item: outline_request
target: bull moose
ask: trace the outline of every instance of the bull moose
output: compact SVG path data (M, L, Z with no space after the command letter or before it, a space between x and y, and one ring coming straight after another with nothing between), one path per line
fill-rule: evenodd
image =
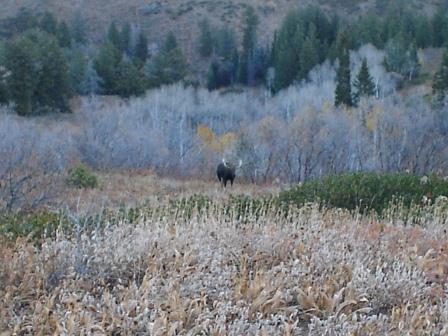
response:
M232 187L235 177L236 177L236 173L235 172L237 167L224 159L223 159L221 163L218 165L217 170L217 176L220 182L221 186L226 187L228 181L230 181ZM238 168L242 166L242 162L240 159L239 163Z

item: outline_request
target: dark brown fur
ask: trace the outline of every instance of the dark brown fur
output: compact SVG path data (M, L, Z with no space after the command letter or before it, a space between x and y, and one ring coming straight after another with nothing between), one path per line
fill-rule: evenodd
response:
M222 186L226 187L228 181L230 181L231 185L233 187L233 183L236 176L235 171L236 171L236 167L232 165L226 164L225 165L223 162L218 165L217 170L217 176Z

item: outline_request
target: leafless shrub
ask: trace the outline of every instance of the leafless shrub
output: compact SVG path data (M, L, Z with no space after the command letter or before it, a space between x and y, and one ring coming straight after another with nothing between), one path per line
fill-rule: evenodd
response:
M61 169L64 165L54 145L46 142L56 139L47 138L35 129L33 125L8 114L1 114L2 122L0 126L0 137L2 141L0 148L0 157L2 158L0 166L0 209L10 211L35 209L54 200L60 187L61 179Z

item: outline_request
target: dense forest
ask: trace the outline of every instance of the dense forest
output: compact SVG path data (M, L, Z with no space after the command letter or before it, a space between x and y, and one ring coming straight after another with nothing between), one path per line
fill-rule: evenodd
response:
M397 0L384 4L378 3L376 10L351 20L335 15L328 15L317 6L291 10L276 31L269 46L262 45L258 38L260 28L258 15L251 6L245 9L241 37L229 26L213 27L206 18L198 23L200 33L192 43L197 45L197 52L209 66L208 75L202 78L190 72L190 68L173 32L166 32L165 41L149 54L147 37L135 23L129 23L119 26L114 22L110 24L101 42L90 40L86 21L78 13L71 22L60 21L50 12L34 13L24 7L13 17L2 21L1 34L5 40L0 46L0 102L12 103L18 115L40 114L50 111L69 112L69 99L76 95L118 95L122 97L141 96L149 89L182 81L187 85L204 86L211 90L235 85L265 87L274 93L293 85L307 80L309 72L316 66L328 60L333 64L341 64L341 73L347 69L347 53L369 43L385 52L383 64L388 72L396 73L400 79L400 85L419 80L421 61L418 54L419 49L444 47L448 38L448 18L443 8L430 15L426 15L401 1ZM438 76L434 88L439 96L444 93L445 82L443 76ZM342 92L347 95L344 101L350 105L355 103L357 92ZM345 90L350 90L351 83L345 83ZM374 88L363 94L376 93Z
M383 172L406 171L421 173L445 171L448 127L446 115L446 94L448 87L448 56L447 52L433 73L423 72L425 49L434 48L443 53L448 37L448 17L443 9L430 16L403 5L402 1L392 1L382 8L353 20L327 14L316 6L293 10L285 17L268 47L260 45L257 38L259 30L257 14L250 7L246 8L240 44L234 30L229 27L214 27L206 19L198 23L201 33L197 37L198 53L210 66L207 77L194 81L185 57L172 32L167 32L165 41L154 55L149 52L146 36L132 23L121 26L111 22L101 44L91 41L82 17L76 16L73 22L58 21L50 12L38 14L22 9L2 26L3 41L0 47L0 100L3 104L0 127L2 164L0 174L2 194L17 194L33 176L56 176L80 161L95 169L128 168L149 168L162 175L179 176L213 176L214 165L223 157L243 160L241 174L247 181L258 182L281 181L291 183L330 174L351 171L372 171Z

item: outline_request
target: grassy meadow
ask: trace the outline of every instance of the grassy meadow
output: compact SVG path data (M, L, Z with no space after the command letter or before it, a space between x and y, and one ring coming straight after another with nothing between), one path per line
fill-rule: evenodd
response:
M99 186L95 189L82 191L69 189L64 193L67 206L58 215L56 225L38 238L31 233L14 237L3 235L0 250L0 335L325 335L448 335L447 275L448 277L447 200L442 196L419 208L418 217L411 220L404 209L390 208L382 216L372 213L363 215L338 208L329 208L313 204L279 206L274 196L280 191L280 186L256 186L237 183L232 190L221 190L215 181L176 181L140 172L119 173L98 174Z

